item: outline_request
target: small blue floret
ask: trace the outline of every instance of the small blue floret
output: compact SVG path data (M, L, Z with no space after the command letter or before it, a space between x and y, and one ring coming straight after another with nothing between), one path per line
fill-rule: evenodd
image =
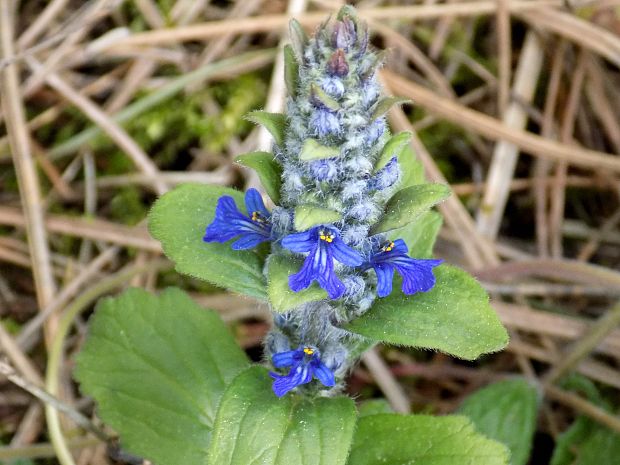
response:
M414 259L408 256L408 249L405 243L401 238L392 242L388 242L381 247L370 258L369 263L365 266L368 268L372 267L376 272L378 281L377 288L377 295L380 297L385 297L391 293L394 271L395 270L403 277L402 290L404 294L409 295L419 292L426 292L433 288L435 284L435 278L432 269L442 263L444 260L426 259Z
M331 387L335 385L334 373L321 361L319 350L312 346L301 346L296 350L277 353L272 356L272 363L275 368L282 368L291 367L289 373L283 376L270 371L270 375L274 380L272 388L274 392L278 397L282 397L291 390L300 385L309 383L314 377L320 381L324 386Z
M340 122L337 115L328 109L322 108L316 108L311 116L310 125L314 129L314 133L320 137L324 137L330 135L338 135L341 131Z
M245 202L249 217L239 211L232 197L226 195L219 198L212 223L207 227L203 242L226 242L234 238L239 237L237 241L232 244L232 248L236 250L250 249L261 243L271 239L271 232L270 213L266 208L259 192L255 189L249 189L245 195Z
M299 272L289 276L289 286L294 292L298 292L310 286L315 279L322 288L326 290L331 299L338 299L345 293L346 287L334 272L334 259L344 264L352 267L361 265L363 261L362 255L344 243L336 229L321 226L302 232L289 235L283 239L282 246L294 252L301 253L309 252Z

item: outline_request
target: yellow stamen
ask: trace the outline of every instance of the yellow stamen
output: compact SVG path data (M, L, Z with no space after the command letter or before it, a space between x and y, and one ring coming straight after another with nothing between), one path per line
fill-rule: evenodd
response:
M388 252L389 252L393 249L395 245L394 242L390 242L388 245L383 247L383 251Z
M303 350L306 355L313 355L315 350L309 347L304 347L304 349Z
M327 235L324 231L320 231L319 233L319 237L320 239L329 243L332 243L334 238L334 235L329 233Z
M264 222L264 219L262 218L260 213L256 211L252 212L251 220L255 222L262 223Z

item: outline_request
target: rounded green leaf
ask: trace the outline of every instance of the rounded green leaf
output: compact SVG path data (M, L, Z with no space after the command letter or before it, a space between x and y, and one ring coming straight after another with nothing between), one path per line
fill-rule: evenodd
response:
M334 210L308 205L300 205L295 208L294 215L294 226L297 231L304 231L320 224L333 223L340 220L342 218L341 214Z
M421 214L416 220L401 228L389 232L388 237L392 240L403 239L407 245L409 250L409 256L417 258L430 258L432 255L433 247L442 224L442 216L438 213L434 211L428 211Z
M149 214L149 228L152 235L161 242L165 254L175 262L177 271L212 283L239 293L266 300L266 292L263 272L263 261L255 251L236 251L231 248L230 243L206 243L202 240L206 228L213 219L216 205L219 198L224 195L232 196L240 210L245 212L243 194L232 189L219 186L200 184L184 184L158 199Z
M315 282L308 288L299 292L292 291L289 286L289 276L299 271L302 265L303 260L291 257L279 256L271 256L268 261L267 265L268 285L268 295L273 310L279 312L285 312L305 303L326 299L328 293Z
M291 394L279 399L271 390L272 380L263 367L252 367L239 375L225 392L219 408L209 451L209 464L218 465L344 465L352 439L356 415L354 402L348 397L322 398L307 401Z
M400 188L403 189L414 185L423 184L426 182L423 165L417 157L409 144L408 144L403 147L398 157L401 173Z
M118 297L103 299L92 318L88 338L77 360L76 378L81 384L81 390L96 400L98 415L120 434L122 446L132 453L152 460L160 465L201 465L205 463L208 446L219 400L227 384L248 365L247 359L217 315L198 306L184 293L176 289L168 289L158 297L140 289L130 289Z
M377 234L399 228L404 226L416 219L419 215L442 201L450 195L451 192L450 187L442 184L420 184L401 189L391 198L386 205L384 213L377 223L371 229L371 234Z
M436 284L431 291L407 296L402 293L399 284L395 283L393 293L387 297L377 299L369 311L348 325L349 330L375 340L415 347L439 350L467 360L472 360L483 354L501 350L508 343L508 335L496 314L489 304L488 295L475 279L462 270L446 265L442 265L433 269L436 279Z
M274 203L278 205L280 198L282 168L280 164L275 160L273 154L269 152L258 151L240 155L234 160L241 165L252 169L256 172L265 190Z
M525 465L529 459L532 442L536 427L539 401L539 394L536 388L524 379L512 379L494 383L477 391L464 400L458 412L465 415L472 421L479 432L508 446L511 452L511 465Z
M363 417L359 419L347 465L508 465L508 452L505 446L495 441L488 439L477 432L466 417L456 416L437 417L421 415L378 414Z

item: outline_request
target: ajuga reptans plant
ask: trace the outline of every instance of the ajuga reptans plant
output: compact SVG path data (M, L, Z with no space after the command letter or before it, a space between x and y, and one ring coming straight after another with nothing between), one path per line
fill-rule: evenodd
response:
M182 184L157 200L149 215L149 228L179 272L270 304L274 323L264 342L266 367L252 365L216 313L202 308L178 288L155 294L131 288L119 296L102 300L90 323L89 336L76 361L76 373L82 392L96 399L100 418L119 433L123 447L160 465L229 465L303 463L326 465L404 463L435 463L437 457L449 457L453 464L507 465L506 448L477 434L464 417L376 414L359 413L352 398L340 395L348 372L366 349L379 342L441 351L469 360L504 347L508 337L481 286L464 271L430 258L442 217L429 209L449 195L449 187L425 182L420 165L409 148L410 133L389 134L385 114L398 99L382 96L376 77L383 58L369 48L368 32L351 7L344 7L334 19L320 26L310 40L296 21L291 22L291 45L284 49L286 82L289 95L284 115L253 111L247 117L270 130L274 140L272 152L253 152L237 156L237 162L256 171L267 196L252 188L243 193L229 187L195 183ZM273 53L262 50L234 58L236 64L248 57Z
M234 239L232 249L248 249L269 241L271 249L267 262L293 262L296 268L288 277L288 286L293 293L301 293L313 286L324 291L325 297L304 302L284 312L274 312L274 327L265 340L266 353L273 366L273 391L280 397L295 388L307 394L327 394L340 390L344 377L368 343L365 339L344 329L346 324L365 313L376 299L398 291L408 295L429 291L435 284L433 269L441 260L411 258L403 239L390 239L378 226L388 201L399 187L401 171L396 151L385 150L391 138L384 115L396 100L383 97L376 77L382 57L370 49L367 29L351 8L345 7L334 21L321 25L310 40L295 21L291 27L293 46L286 51L286 76L289 93L285 116L256 113L250 116L278 132L273 148L273 158L281 169L281 185L277 196L279 201L269 212L257 190L249 189L244 197L247 214L240 212L231 196L222 196L218 201L214 221L207 227L204 242L224 242ZM395 274L401 276L398 286L394 286Z

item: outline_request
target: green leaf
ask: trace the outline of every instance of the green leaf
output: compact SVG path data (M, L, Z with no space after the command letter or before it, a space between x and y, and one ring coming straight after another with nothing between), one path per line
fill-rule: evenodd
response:
M325 92L316 84L312 83L310 86L311 98L312 99L319 102L328 109L334 112L340 110L341 107L337 100L336 100L330 96Z
M378 222L371 229L371 234L376 234L388 231L402 227L416 219L419 215L443 200L449 196L451 191L449 186L441 184L421 184L405 188L399 191L387 202L384 213Z
M284 312L292 309L304 303L326 299L328 293L315 282L308 288L299 292L295 292L290 289L288 280L290 275L298 272L302 265L303 260L278 255L274 255L269 258L267 265L268 285L268 295L273 310L280 312Z
M409 248L409 256L416 258L431 258L434 244L442 224L442 216L438 213L434 211L427 211L416 218L416 220L401 228L392 231L388 234L389 240L403 239Z
M293 98L297 95L297 91L299 72L299 64L295 56L295 53L291 45L286 45L283 50L284 62L284 69L285 81L288 93Z
M507 345L508 335L489 303L488 295L475 279L462 270L446 265L442 265L433 269L436 279L436 284L431 291L405 296L395 284L393 293L385 298L377 299L369 311L349 324L348 329L372 339L390 343L439 350L467 360L472 360L485 353L496 352Z
M361 403L358 407L358 416L361 418L367 416L388 413L394 413L394 411L389 403L386 399L371 399Z
M278 399L271 390L272 379L268 375L266 370L260 367L253 367L240 374L232 383L223 396L218 413L209 452L208 464L219 465L297 465L344 465L353 435L356 414L353 401L347 397L321 398L306 400L290 394Z
M478 391L466 398L459 409L459 413L469 417L479 432L508 446L511 452L511 465L525 465L528 461L536 426L539 401L539 396L535 387L523 379L511 379L492 384Z
M273 154L269 152L256 151L238 156L235 161L241 165L252 169L256 172L267 193L274 203L278 205L280 198L282 168L280 164L275 160Z
M198 306L185 294L177 289L169 289L156 296L140 289L130 289L118 297L101 300L92 319L88 338L77 360L76 378L81 384L81 390L96 400L100 417L120 434L123 447L132 453L149 459L160 465L204 465L219 401L226 386L241 371L249 365L247 359L217 315Z
M246 119L256 124L261 125L267 129L273 137L276 144L281 147L283 146L287 121L286 115L278 113L271 113L263 111L252 111L245 116Z
M373 121L380 117L384 115L389 111L392 106L411 102L411 100L407 98L397 97L385 97L380 99L374 107L373 112L369 121Z
M456 416L437 417L421 415L378 414L359 418L350 455L347 464L354 465L508 465L508 452L505 446L487 438L476 432L473 426L466 417Z
M303 161L308 161L320 159L332 158L340 156L340 152L339 148L335 147L331 147L322 145L317 141L313 139L306 139L302 147L301 151L299 155L299 159Z
M566 432L558 438L558 445L555 450L551 461L551 465L600 465L612 463L608 461L613 457L620 458L620 435L612 430L602 427L594 422L589 421L586 428L583 428L584 439L576 441L571 440L564 442ZM568 435L565 439L572 439Z
M407 144L403 148L398 158L401 171L400 189L403 189L412 186L426 183L423 165L416 156L411 146Z
M222 195L231 195L240 209L245 212L243 194L232 189L219 186L199 184L184 184L158 199L149 214L149 228L152 235L161 242L166 255L175 262L177 271L212 283L239 293L262 299L267 298L263 273L263 260L254 251L234 251L228 243L206 243L202 240L207 226L212 222L217 202Z
M412 132L400 132L390 138L388 142L384 146L380 156L374 168L373 173L377 172L387 165L392 158L395 157L399 158L404 148L410 141L412 137Z
M555 448L549 465L600 465L608 463L609 457L620 457L620 435L602 426L595 421L584 415L580 415L567 430L557 438ZM581 375L573 373L562 379L560 383L562 388L577 391L595 405L611 413L611 407L609 403L601 394L594 383Z
M300 205L295 208L294 217L294 226L297 231L304 231L320 224L331 223L338 221L342 218L341 214L333 210L309 205Z
M296 19L292 19L289 23L289 33L293 49L299 62L303 63L304 58L303 56L304 50L309 41L308 37L300 23Z

